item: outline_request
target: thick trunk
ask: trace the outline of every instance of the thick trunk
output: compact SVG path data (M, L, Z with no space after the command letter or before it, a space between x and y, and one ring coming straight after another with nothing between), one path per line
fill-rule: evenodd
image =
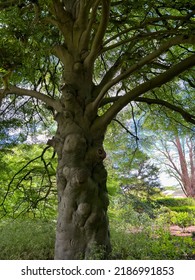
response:
M57 181L58 195L58 217L56 234L55 255L55 259L74 259L105 258L110 250L109 227L107 213L107 208L109 203L106 185L107 173L102 162L106 156L103 146L103 137L102 133L92 133L90 129L90 121L85 117L82 109L76 97L70 89L65 88L63 91L63 97L65 105L64 110L55 117L58 124L58 129L55 137L49 142L55 149L58 155ZM92 254L96 251L96 255Z

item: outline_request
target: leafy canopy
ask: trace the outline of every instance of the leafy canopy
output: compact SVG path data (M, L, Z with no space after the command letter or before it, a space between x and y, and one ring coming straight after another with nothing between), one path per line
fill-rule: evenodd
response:
M78 90L85 113L94 112L101 115L97 122L102 125L108 125L116 114L130 102L147 105L154 105L160 108L168 108L168 112L175 111L180 114L187 121L195 123L195 119L193 115L194 106L192 92L188 91L189 95L179 88L194 88L193 73L193 67L195 63L194 46L195 40L194 27L195 23L194 14L194 4L190 1L171 1L167 0L147 1L131 1L92 0L62 1L42 0L37 1L17 0L0 2L0 65L1 77L11 69L12 75L9 81L9 87L4 91L2 82L1 97L6 96L8 102L12 102L11 96L30 96L29 103L34 98L45 103L59 113L62 109L60 101L61 96L60 89L62 82L69 83ZM79 80L74 84L73 75L79 76ZM92 121L96 115L91 113ZM84 83L84 90L79 90ZM38 113L40 108L36 108Z

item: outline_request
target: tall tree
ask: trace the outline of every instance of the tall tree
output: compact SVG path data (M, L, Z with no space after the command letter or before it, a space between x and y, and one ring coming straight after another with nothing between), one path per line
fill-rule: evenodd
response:
M182 136L177 136L172 140L167 141L162 143L162 147L160 150L165 159L164 163L167 167L168 173L176 179L180 185L185 194L190 197L195 197L195 145L194 138L189 136L181 137Z
M106 154L103 145L104 137L108 126L115 116L130 102L158 106L174 111L188 121L195 124L195 117L191 112L193 105L185 102L187 96L179 96L172 90L171 95L158 89L173 80L179 84L181 79L186 83L193 83L191 77L195 59L193 48L195 42L194 27L194 5L188 1L182 1L159 0L155 1L77 0L15 0L0 2L0 30L1 34L0 51L0 62L2 81L2 88L0 92L0 100L5 99L2 111L6 109L7 102L12 102L16 95L20 98L31 97L29 101L33 105L32 100L37 99L49 108L57 123L57 130L54 137L47 142L55 149L58 156L57 178L58 200L58 218L56 234L55 259L67 259L88 258L92 247L97 244L105 250L105 257L110 251L109 225L107 215L107 210L109 202L106 185L107 173L103 164ZM62 75L62 86L59 79Z

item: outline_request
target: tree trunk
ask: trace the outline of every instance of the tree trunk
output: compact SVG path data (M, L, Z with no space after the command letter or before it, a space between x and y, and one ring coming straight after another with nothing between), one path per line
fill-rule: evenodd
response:
M185 157L185 152L182 148L182 146L179 137L176 137L175 142L176 147L178 152L181 170L181 181L186 192L187 196L191 197L195 197L195 193L194 170L194 161L192 153L193 148L189 144L187 138L186 139L186 143L188 147L189 159L189 164L187 161Z
M107 173L103 164L106 154L103 148L103 131L97 131L92 133L91 126L91 121L86 117L77 97L70 87L63 88L64 110L56 116L58 127L56 135L49 143L55 148L58 155L57 182L58 196L58 217L56 234L55 255L55 259L78 259L105 258L110 251L109 226L107 214L107 208L109 203L106 185Z

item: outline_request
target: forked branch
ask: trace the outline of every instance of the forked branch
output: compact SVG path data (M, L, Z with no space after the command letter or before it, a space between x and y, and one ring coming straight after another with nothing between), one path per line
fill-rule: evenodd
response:
M170 81L181 73L188 69L189 69L195 65L195 55L192 55L179 63L173 66L168 70L154 78L148 81L141 84L132 90L128 92L123 96L122 96L117 100L115 102L107 111L104 115L103 115L97 120L98 124L97 125L101 124L104 125L108 125L120 110L124 108L129 102L137 100L141 96L145 93ZM176 110L183 115L188 122L195 123L195 118L189 114L185 115L184 111L178 111L177 107L173 107L170 109ZM165 105L169 106L165 103L161 105ZM154 101L158 102L155 98Z
M169 40L163 44L156 50L149 54L143 58L141 60L130 67L125 71L117 76L117 77L111 80L110 81L109 79L107 83L104 82L99 88L100 91L95 101L94 102L94 106L98 107L101 101L110 88L117 84L121 81L129 77L130 75L149 63L164 53L170 48L175 45L182 43L195 43L195 36L191 36L187 37L183 36L177 36Z
M103 39L106 31L109 20L110 6L110 0L102 0L102 8L101 19L96 33L92 43L91 50L87 58L86 57L85 63L88 67L92 65L96 58L102 46Z

